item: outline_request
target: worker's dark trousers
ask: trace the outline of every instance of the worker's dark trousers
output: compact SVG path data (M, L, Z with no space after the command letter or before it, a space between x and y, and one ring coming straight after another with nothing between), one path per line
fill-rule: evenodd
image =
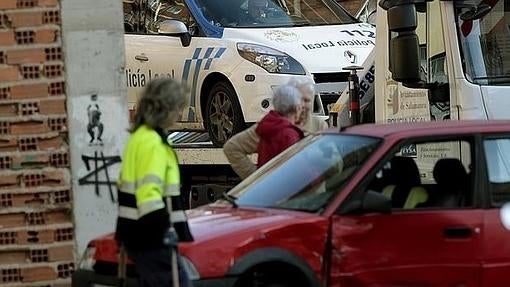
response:
M128 255L135 264L135 267L139 277L139 286L142 287L172 286L171 255L169 248L160 248L162 249L146 250L141 251L139 250L127 250ZM180 282L180 287L191 287L192 285L186 272L181 268L181 264L179 264Z

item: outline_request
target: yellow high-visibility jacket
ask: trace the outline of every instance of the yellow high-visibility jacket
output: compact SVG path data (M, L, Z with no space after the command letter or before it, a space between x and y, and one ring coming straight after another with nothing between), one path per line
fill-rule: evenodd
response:
M171 219L174 224L180 222L186 223L186 217L182 210L173 210L170 217L167 210L165 199L169 196L178 199L180 192L180 177L177 156L168 143L163 133L159 133L155 130L143 125L132 134L125 148L121 170L118 182L118 215L116 235L117 240L123 243L129 248L147 248L158 247L162 242L164 233L169 229ZM181 206L177 204L177 209Z

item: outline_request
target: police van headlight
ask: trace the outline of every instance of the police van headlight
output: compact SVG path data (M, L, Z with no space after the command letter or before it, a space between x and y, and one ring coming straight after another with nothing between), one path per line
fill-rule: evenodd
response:
M182 265L183 269L187 272L188 275L190 280L199 280L200 278L200 276L196 268L192 262L186 257L181 255L180 258Z
M237 46L238 51L241 57L261 67L270 73L272 73L302 75L306 74L302 65L296 60L287 54L283 52L265 46L247 43L238 43Z

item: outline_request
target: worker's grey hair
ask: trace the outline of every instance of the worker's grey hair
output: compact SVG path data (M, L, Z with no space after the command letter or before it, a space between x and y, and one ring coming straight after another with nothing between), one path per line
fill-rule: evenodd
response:
M157 128L165 128L160 125L165 123L168 118L169 113L179 113L183 108L186 102L185 91L184 87L174 80L169 78L159 78L148 83L143 92L142 95L137 104L135 117L131 132L133 132L139 127L144 124L154 129Z
M287 116L295 113L298 107L301 103L301 93L296 87L289 85L282 85L275 90L272 101L273 103L274 110L283 115L283 116Z
M294 77L292 78L291 78L287 84L295 87L301 90L304 90L308 92L313 95L315 92L314 82L309 79L301 77L302 78Z

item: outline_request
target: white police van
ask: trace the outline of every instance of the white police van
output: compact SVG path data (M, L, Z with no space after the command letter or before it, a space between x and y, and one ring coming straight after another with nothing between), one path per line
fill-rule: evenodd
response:
M361 65L375 45L375 28L369 24L359 23L333 0L123 0L125 13L126 75L130 108L135 108L136 100L142 89L149 80L159 77L172 77L187 84L189 88L189 101L177 128L181 130L195 130L206 129L215 145L220 146L232 135L241 130L249 123L257 122L270 108L270 98L274 87L286 83L291 77L305 77L314 81L317 93L314 112L319 115L325 115L327 104L334 103L347 84L348 72L341 69L346 66Z

